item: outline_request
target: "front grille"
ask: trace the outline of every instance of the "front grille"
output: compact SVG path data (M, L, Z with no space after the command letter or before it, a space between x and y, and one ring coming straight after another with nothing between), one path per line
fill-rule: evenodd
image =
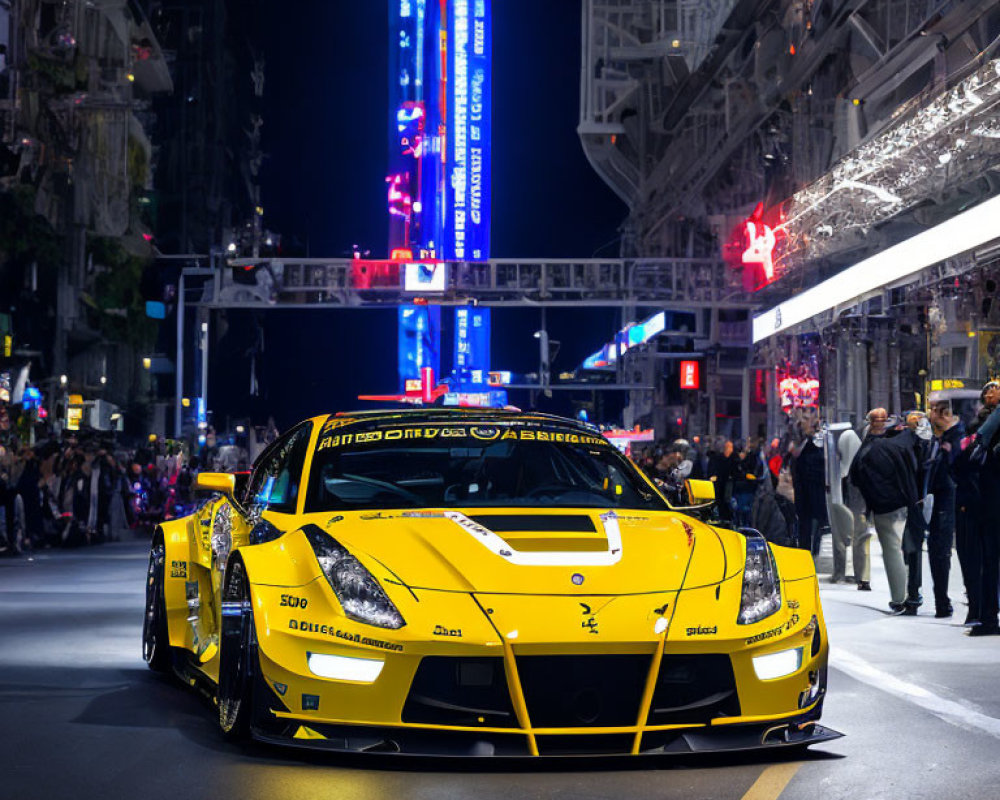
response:
M402 722L468 726L517 727L517 722L508 691L502 657L460 657L428 656L421 659L402 713Z
M532 726L538 728L561 727L614 727L635 725L638 718L642 695L650 666L651 655L568 655L564 656L522 656L517 658L517 668Z
M731 660L728 655L721 654L665 655L662 658L647 723L651 725L684 724L705 724L717 717L740 715L740 707Z

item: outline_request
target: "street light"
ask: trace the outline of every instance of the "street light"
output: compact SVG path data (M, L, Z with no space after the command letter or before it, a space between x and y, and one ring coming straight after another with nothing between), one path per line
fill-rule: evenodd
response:
M61 386L65 386L67 384L68 380L67 375L63 374L61 375L60 376L60 384Z
M152 360L150 357L146 356L147 357L143 357L142 362L143 367L148 370L151 368Z

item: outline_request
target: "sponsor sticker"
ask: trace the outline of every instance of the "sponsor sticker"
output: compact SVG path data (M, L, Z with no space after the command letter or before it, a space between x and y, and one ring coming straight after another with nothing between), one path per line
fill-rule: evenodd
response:
M372 638L348 631L341 630L331 625L311 622L306 620L299 620L291 619L288 625L288 629L312 633L318 633L322 635L388 651L402 652L404 648L402 644Z

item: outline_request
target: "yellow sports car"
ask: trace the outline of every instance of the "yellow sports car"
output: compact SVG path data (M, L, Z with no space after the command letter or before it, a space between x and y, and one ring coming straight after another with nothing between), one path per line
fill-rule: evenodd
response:
M717 529L671 508L653 484L595 430L569 420L531 412L430 410L346 413L313 418L286 432L258 458L244 493L236 495L232 474L201 474L196 484L213 497L192 516L164 523L155 531L149 561L143 646L152 669L172 670L216 699L223 734L324 749L437 755L524 756L583 754L653 754L805 746L841 735L817 725L825 693L828 648L814 565L808 551L770 546L757 532Z

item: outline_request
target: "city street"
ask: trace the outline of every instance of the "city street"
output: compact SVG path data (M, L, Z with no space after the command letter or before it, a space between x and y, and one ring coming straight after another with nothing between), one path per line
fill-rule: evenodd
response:
M861 593L851 584L823 585L824 606L832 645L830 687L823 723L846 734L844 739L812 749L804 760L775 761L760 757L522 762L410 761L373 756L327 757L254 745L240 746L224 743L216 729L214 708L192 691L147 670L139 650L147 544L134 540L74 551L44 551L30 557L0 561L0 768L4 798L145 797L331 798L408 797L433 798L591 798L615 796L634 798L950 798L993 795L1000 771L996 756L1000 734L1000 699L995 690L1000 637L969 639L959 625L965 613L955 562L952 593L957 617L938 621L926 604L917 618L889 617L880 553L873 546L873 593ZM819 568L829 565L827 537Z

